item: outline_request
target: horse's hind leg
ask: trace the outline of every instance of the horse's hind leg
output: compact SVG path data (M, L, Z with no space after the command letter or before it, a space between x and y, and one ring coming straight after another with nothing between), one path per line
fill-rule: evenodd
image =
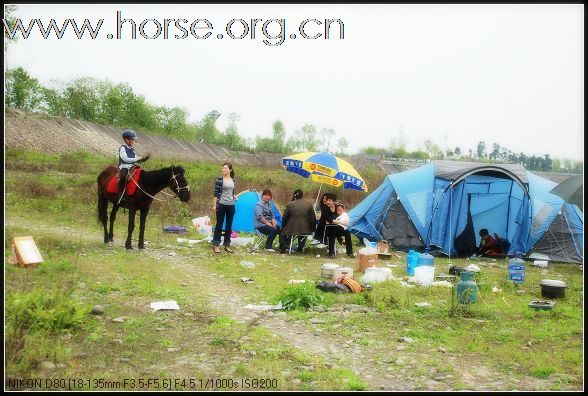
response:
M149 211L149 208L145 208L140 211L140 230L138 247L139 249L143 249L145 248L144 243L144 233L146 222L147 215Z
M108 234L107 230L108 214L108 201L98 190L98 200L97 211L99 222L103 225L104 233L104 244L108 243Z
M118 205L114 205L110 215L110 226L108 234L108 241L110 242L114 242L113 235L113 226L116 219L116 215L119 208L119 206ZM105 237L105 243L107 242ZM106 226L105 224L105 228L106 230Z
M132 208L134 209L129 209L129 217L128 230L128 234L127 239L125 243L125 246L127 250L132 250L132 243L131 241L132 235L134 228L134 221L135 217L136 209Z

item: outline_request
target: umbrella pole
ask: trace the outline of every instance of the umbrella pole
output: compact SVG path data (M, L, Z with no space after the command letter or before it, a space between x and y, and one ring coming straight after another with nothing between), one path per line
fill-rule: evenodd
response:
M318 207L317 206L318 201L320 194L322 186L323 183L319 183L319 189L316 200L315 201L314 208Z

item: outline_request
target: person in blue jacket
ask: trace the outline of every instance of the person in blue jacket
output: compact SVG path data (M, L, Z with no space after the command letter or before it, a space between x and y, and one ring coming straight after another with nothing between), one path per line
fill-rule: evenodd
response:
M267 235L265 250L268 251L275 251L272 247L274 240L280 231L280 227L278 225L270 202L272 198L272 192L268 188L262 191L262 199L255 204L254 211L254 228L261 233Z

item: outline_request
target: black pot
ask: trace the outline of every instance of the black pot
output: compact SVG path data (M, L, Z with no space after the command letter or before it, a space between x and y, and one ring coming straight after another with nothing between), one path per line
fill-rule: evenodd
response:
M541 296L544 298L565 298L565 290L567 286L564 281L552 280L545 279L540 283L541 289Z
M451 266L448 271L450 275L460 276L460 273L465 270L463 269L465 268L455 266Z

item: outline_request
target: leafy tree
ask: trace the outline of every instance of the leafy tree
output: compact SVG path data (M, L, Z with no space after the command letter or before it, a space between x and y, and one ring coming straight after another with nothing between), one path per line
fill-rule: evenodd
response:
M126 116L124 121L126 125L123 126L126 127L151 131L160 131L161 129L156 118L155 107L149 103L147 101L142 95L137 96L133 95L126 104L127 110L125 114Z
M217 117L215 113L211 111L204 116L203 119L198 122L195 129L196 135L196 139L201 142L208 143L214 143L218 142L220 137L220 133L215 124L217 119Z
M228 116L229 124L225 131L224 136L224 141L225 145L232 149L235 149L244 147L244 142L238 133L237 123L240 118L236 113L230 113Z
M322 128L320 134L320 145L321 151L329 151L331 138L332 139L335 135L336 133L334 129L330 128Z
M22 67L7 71L5 79L5 105L8 107L31 111L35 110L41 103L43 96L43 91L37 79L31 77Z
M555 172L561 172L562 168L561 167L561 163L560 159L556 158L552 160L552 170Z
M476 152L478 158L485 158L486 156L486 146L485 142L481 141L480 141L477 146Z
M157 121L162 132L170 136L179 136L186 137L188 129L187 124L187 118L188 114L187 110L177 107L169 108L165 106L155 108Z
M281 120L277 120L272 124L273 134L273 150L271 151L278 152L283 152L285 144L285 140L286 134L283 122Z
M307 123L301 129L300 133L301 137L302 149L308 151L315 151L317 147L316 134L316 128L313 124Z
M85 120L94 122L98 122L98 115L100 111L100 103L97 86L97 81L91 78L81 78L68 83L63 93L63 97L66 103L67 107L66 113L67 117Z
M13 4L4 4L4 22L10 27L15 28L16 20L15 13L17 9L17 6ZM5 29L4 52L6 54L9 44L16 42L18 40L18 36L16 34L13 39L7 34Z
M65 117L67 112L67 105L61 93L57 90L43 87L42 90L43 103L41 107L42 110L51 115L56 116Z
M395 149L394 155L398 158L408 158L410 157L410 153L406 150L404 146L400 146Z
M343 154L344 154L346 149L348 148L349 144L346 138L344 137L342 137L338 139L337 144L340 153Z
M548 172L552 170L552 160L549 155L550 154L544 154L544 157L542 170Z
M457 146L456 148L455 146L454 153L456 156L460 156L461 154L461 150L459 146Z
M419 150L412 152L410 155L411 158L419 160L426 160L430 158L428 153L424 151L420 150Z
M303 151L305 148L302 138L296 136L292 136L287 140L286 144L286 148L288 152L296 152Z
M500 151L500 145L496 143L493 143L493 149L489 156L490 159L496 161L498 157L498 155Z
M273 138L263 137L257 136L255 139L255 150L258 151L271 152L275 152L275 142Z

